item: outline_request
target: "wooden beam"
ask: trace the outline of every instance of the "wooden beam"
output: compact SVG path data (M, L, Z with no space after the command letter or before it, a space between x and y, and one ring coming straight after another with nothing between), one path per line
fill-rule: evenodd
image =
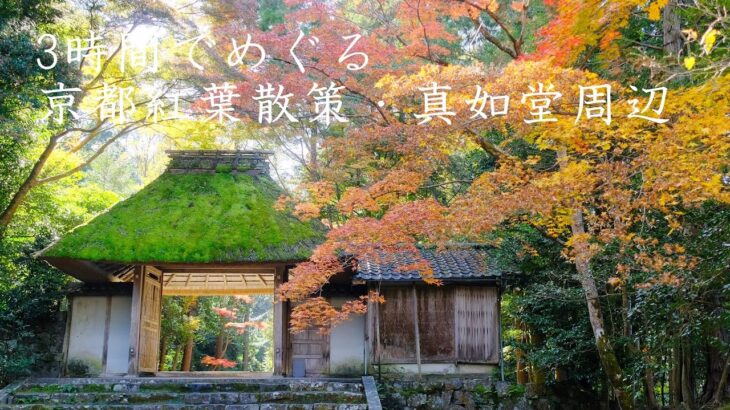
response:
M273 273L276 269L279 263L262 263L258 264L252 263L170 263L166 264L157 264L156 267L165 272L172 272L176 271L185 272L186 270L199 271L219 272L224 271L233 272L244 269L253 272L260 271L263 273Z
M163 271L168 274L181 274L188 273L211 274L233 273L254 274L267 274L272 275L274 274L274 270L270 268L243 268L238 267L234 268L178 268L164 269Z
M108 354L108 350L110 330L111 317L112 309L112 296L106 296L105 319L104 337L103 341L102 360L102 374L107 373Z
M71 327L73 318L73 310L74 298L72 295L68 300L68 310L66 313L66 324L64 336L62 355L62 361L61 376L66 376L67 374L68 351L69 347Z
M285 366L286 350L285 346L286 340L285 336L286 328L284 302L280 301L275 294L273 304L273 341L274 353L273 362L274 366L273 375L283 375L285 370ZM285 269L282 265L277 271L274 277L274 292L283 283L283 279Z
M166 273L165 283L165 287L176 288L203 289L217 286L224 287L235 287L240 285L247 286L250 284L249 280L254 279L256 284L251 284L253 288L265 287L269 287L273 288L274 282L274 274L227 273Z
M236 287L224 288L220 287L200 288L183 288L167 287L163 289L163 296L215 296L238 295L259 295L274 294L274 288L254 287Z

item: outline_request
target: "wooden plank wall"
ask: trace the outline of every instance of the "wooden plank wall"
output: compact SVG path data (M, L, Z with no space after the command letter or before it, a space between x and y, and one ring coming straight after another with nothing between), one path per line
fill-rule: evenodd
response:
M379 305L380 343L380 358L383 363L403 361L415 362L416 358L415 343L415 329L413 317L413 308L412 291L410 287L393 287L380 289L387 302ZM376 352L376 361L378 356Z
M377 306L376 319L370 321L371 347L371 363L416 363L416 357L414 312L418 317L420 355L423 362L499 363L499 323L498 288L486 286L417 286L416 293L410 285L403 286L384 287L380 289L387 302ZM415 292L417 303L412 303Z
M275 293L273 307L273 345L274 349L273 370L273 375L283 375L287 370L288 357L287 356L288 351L287 347L288 343L287 338L288 331L287 314L287 309L286 302L281 301ZM274 278L274 288L277 289L284 280L286 273L284 266L278 266Z
M455 297L455 316L456 320L455 333L455 338L458 342L457 347L457 354L460 361L469 362L498 362L499 358L498 321L498 297L496 288L470 287L459 287L454 289Z
M425 361L442 361L453 360L455 356L454 345L454 293L442 287L429 286L417 288L419 326L420 332L421 358Z

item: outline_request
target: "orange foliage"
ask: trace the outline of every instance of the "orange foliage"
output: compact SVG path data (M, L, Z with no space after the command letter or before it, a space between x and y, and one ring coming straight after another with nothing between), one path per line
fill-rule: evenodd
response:
M260 321L249 321L245 322L235 323L231 322L225 324L224 328L232 328L236 329L239 334L243 334L247 328L253 328L261 330L265 329L268 325L264 322Z
M224 358L217 358L210 356L206 355L201 359L201 363L205 365L211 366L216 368L220 367L227 368L232 368L236 366L236 362L228 360Z
M326 333L333 327L345 320L353 314L364 314L367 310L367 303L383 303L384 299L378 293L372 292L366 296L362 296L358 299L346 302L338 309L332 306L327 300L322 297L316 297L310 298L297 305L292 309L290 327L293 332L301 332L311 328L318 328L321 333Z
M254 303L254 299L249 295L236 295L234 297L236 301L241 302L247 304L252 304Z
M498 225L515 220L528 223L565 244L565 257L589 259L614 240L622 250L635 249L643 239L629 233L647 209L664 213L672 227L679 227L679 207L694 206L709 199L730 202L730 193L721 181L730 151L730 140L726 135L730 76L720 76L701 86L669 92L662 117L669 120L665 125L625 117L633 111L628 101L638 97L640 107L645 104L647 95L578 67L594 59L603 65L601 72L615 73L622 52L616 44L631 15L639 11L652 19L667 2L631 0L544 0L551 12L550 20L537 34L537 49L529 55L518 53L519 36L513 35L514 60L500 69L465 60L463 65L446 63L460 57L443 45L460 39L443 24L449 19L468 19L477 30L481 21L497 24L508 38L511 19L525 17L531 2L515 1L505 8L496 1L405 0L397 3L358 1L346 13L330 2L289 1L292 7L285 22L252 35L283 64L266 64L257 72L242 71L248 80L240 87L244 112L256 112L251 97L255 83L279 83L296 96L306 96L312 81L342 85L346 95L361 103L349 107L357 121L321 141L317 180L305 183L298 198L279 198L277 209L292 209L302 218L319 218L324 207L339 213L332 221L333 228L309 261L297 265L276 297L299 303L292 317L292 328L299 330L312 326L333 326L347 314L367 308L362 299L337 309L317 294L345 265L363 258L387 258L392 252L411 252L414 256L413 268L428 280L432 270L417 251L420 244L443 245L452 240L481 242ZM429 197L428 186L439 182L452 157L481 149L496 161L496 167L464 182L469 190L456 191L445 201ZM580 87L611 85L614 121L609 125L598 119L576 121ZM680 252L661 250L639 253L615 277L623 282L632 270L643 269L669 273L694 264ZM436 120L420 126L414 115L422 110L423 96L418 88L433 82L451 86L447 102L454 114L451 124ZM372 17L372 26L357 47L371 57L367 69L353 74L337 61L347 45L340 38L344 33L361 32L347 13ZM557 123L526 124L532 109L520 99L539 83L552 86L563 95L549 107ZM475 121L465 100L473 98L477 84L491 95L510 96L509 115ZM214 24L214 35L224 37L241 33L241 27L256 27L255 14L241 7ZM306 78L293 66L288 49L297 37L301 22L308 22L308 34L320 38L316 46L304 40L297 51L306 69ZM511 152L512 143L525 142L540 151L526 158ZM573 234L574 214L581 213L587 232ZM668 273L661 283L676 283ZM539 160L552 158L548 167Z
M302 220L306 221L312 219L319 217L320 213L320 209L316 204L306 202L302 202L295 205L293 214Z
M214 307L213 306L213 310L222 318L235 318L237 314L236 310L235 309L231 309Z

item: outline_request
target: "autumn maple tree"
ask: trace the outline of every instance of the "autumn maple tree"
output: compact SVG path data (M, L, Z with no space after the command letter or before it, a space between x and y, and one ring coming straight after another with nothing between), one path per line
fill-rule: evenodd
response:
M221 307L213 307L212 309L218 317L220 325L216 340L214 356L204 355L201 359L201 363L205 365L210 366L215 370L221 368L233 368L238 364L234 361L230 360L225 357L229 347L235 335L243 335L252 329L263 329L267 327L264 321L251 319L251 307L246 307L241 314L239 308L231 306L223 306ZM254 301L250 296L243 295L233 297L232 301L234 305L252 305Z
M563 256L573 264L582 288L599 358L616 397L624 410L634 406L623 370L604 323L599 288L591 267L595 256L612 245L625 255L609 285L625 289L633 272L653 272L652 278L637 286L682 285L681 272L691 270L695 262L679 246L653 247L657 240L636 227L651 223L647 213L659 212L673 229L680 229L683 212L711 200L730 201L726 179L730 142L727 138L728 74L723 50L714 50L721 27L727 26L727 11L711 1L697 9L699 26L681 27L675 1L553 1L537 2L457 1L405 1L395 3L363 2L348 8L330 4L289 2L286 19L261 29L262 42L276 56L267 68L245 76L253 82L279 82L296 95L305 95L311 81L329 81L342 86L352 104L346 114L351 121L328 130L319 129L309 152L310 171L299 195L279 202L303 218L319 218L332 227L325 242L315 252L310 261L297 265L279 296L298 302L291 317L295 331L311 326L330 327L353 313L363 313L369 300L382 302L378 295L369 295L336 309L316 293L349 261L365 258L382 258L392 251L417 253L418 244L445 246L454 241L482 242L498 227L513 223L527 223L563 247ZM370 66L361 72L349 72L336 60L342 47L304 46L306 75L298 72L286 55L301 26L324 44L342 44L338 37L359 29L368 27L359 49L370 55ZM493 167L466 180L443 179L451 157L482 149L493 160ZM581 87L608 87L614 119L588 118L580 111ZM437 117L422 123L423 88L429 84L449 86L447 104L454 114L447 122ZM467 101L476 99L477 86L490 95L510 97L509 113L488 118L476 118ZM626 48L623 34L635 19L641 19L661 32L664 43ZM458 25L501 52L503 66L489 65L468 53L469 38L461 38L449 25ZM542 86L561 94L552 101L549 112L556 122L529 122L534 110L523 97ZM222 18L216 33L232 35L252 28ZM670 88L661 110L647 90L656 85ZM426 281L433 281L427 261L418 261L409 268L420 271ZM537 6L549 19L542 27L530 26ZM635 51L664 53L666 62L630 54ZM436 188L449 191L448 198L432 195ZM303 118L312 113L302 104L299 113ZM648 119L631 117L643 108ZM690 76L693 80L676 83L676 79ZM703 60L703 70L695 67L697 59Z

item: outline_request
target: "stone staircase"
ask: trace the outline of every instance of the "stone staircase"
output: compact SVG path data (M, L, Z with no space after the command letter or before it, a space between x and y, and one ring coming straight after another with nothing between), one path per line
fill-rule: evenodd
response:
M0 391L0 409L191 409L290 410L367 410L368 406L363 384L360 379L315 379L269 378L265 379L225 378L208 379L194 378L120 378L84 378L28 379L11 385Z

